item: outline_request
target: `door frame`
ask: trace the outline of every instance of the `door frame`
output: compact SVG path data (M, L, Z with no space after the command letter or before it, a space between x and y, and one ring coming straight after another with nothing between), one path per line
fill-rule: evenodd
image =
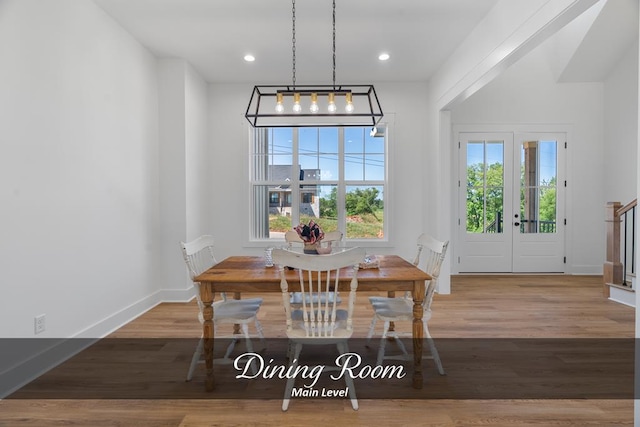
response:
M572 197L571 173L572 169L571 151L572 147L572 125L568 124L548 123L550 124L452 124L451 143L452 150L451 163L451 188L452 192L451 209L453 216L451 223L451 233L455 240L452 252L451 270L452 274L460 274L458 258L461 254L461 235L462 229L458 224L458 220L461 216L459 197L459 189L457 184L460 174L460 166L458 145L460 140L460 133L512 133L515 141L516 134L529 133L562 133L566 135L566 146L564 158L564 179L567 183L564 189L564 215L566 219L563 242L565 258L564 269L560 274L567 274L571 271L572 247L568 244L572 239L572 223L573 213L570 201ZM461 273L465 275L474 273ZM495 273L499 274L511 274L509 273Z

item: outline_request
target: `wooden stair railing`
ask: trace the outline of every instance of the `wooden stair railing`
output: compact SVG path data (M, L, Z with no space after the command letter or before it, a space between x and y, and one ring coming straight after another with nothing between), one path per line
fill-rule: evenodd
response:
M605 217L606 227L606 259L603 268L603 279L604 285L603 292L605 297L609 297L610 293L610 285L622 285L627 280L623 276L624 265L621 261L620 251L621 249L621 228L622 216L633 209L637 206L637 199L635 199L623 207L620 202L608 202L605 207L606 211Z

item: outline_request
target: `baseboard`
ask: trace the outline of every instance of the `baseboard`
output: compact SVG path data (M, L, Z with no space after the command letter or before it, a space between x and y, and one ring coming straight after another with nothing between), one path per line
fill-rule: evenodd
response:
M23 351L26 357L20 358L20 362L3 370L0 374L0 399L3 399L43 374L59 365L91 345L101 338L105 337L148 311L163 302L189 302L194 296L194 288L181 290L175 289L166 289L158 291L124 308L118 312L86 328L70 338L26 339L14 339L14 350L18 352ZM11 339L4 339L8 342L2 344L11 345Z
M190 287L192 288L180 290L174 289L165 289L160 291L161 302L188 302L192 300L195 296L195 287Z
M98 339L82 339L55 338L53 339L3 339L3 345L9 345L13 344L19 348L31 347L28 349L35 352L18 364L0 373L0 400L5 398L32 381L85 349ZM25 346L27 340L32 342Z
M569 273L575 275L597 275L601 276L603 273L603 269L602 265L572 265L570 268Z

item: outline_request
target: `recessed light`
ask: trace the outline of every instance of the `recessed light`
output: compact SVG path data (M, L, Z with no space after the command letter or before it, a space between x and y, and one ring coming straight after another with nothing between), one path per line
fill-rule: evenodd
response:
M385 61L389 59L390 57L391 56L387 53L381 53L378 57L379 60L381 61Z
M253 55L249 54L248 54L244 56L244 60L248 62L252 62L255 61L255 57Z

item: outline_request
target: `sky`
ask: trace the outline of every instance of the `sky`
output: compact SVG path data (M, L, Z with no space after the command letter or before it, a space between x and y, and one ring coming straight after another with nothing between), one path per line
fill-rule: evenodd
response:
M344 180L349 181L385 181L385 169L384 138L370 136L370 128L361 127L345 127L344 132L344 141L345 161ZM302 169L320 169L320 181L337 181L339 177L339 134L337 128L322 127L320 128L298 128L299 134L298 163ZM292 128L273 128L273 146L270 158L270 163L276 165L291 165L293 161L293 147ZM325 186L321 187L322 194L330 190L331 186ZM380 197L382 199L382 187L378 187L381 192ZM355 185L347 189L356 189Z

